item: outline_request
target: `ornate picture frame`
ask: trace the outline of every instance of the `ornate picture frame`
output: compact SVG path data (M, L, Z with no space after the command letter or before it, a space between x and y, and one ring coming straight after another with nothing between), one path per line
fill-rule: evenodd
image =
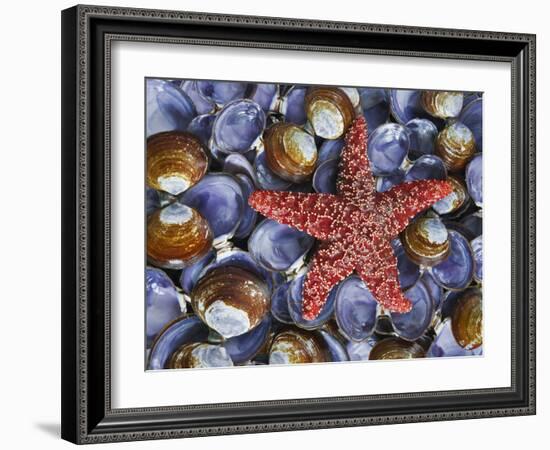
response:
M76 444L91 443L354 426L535 414L535 36L528 34L442 29L339 22L89 6L78 5L62 12L62 437ZM118 409L112 407L111 396L112 353L111 348L111 263L110 201L111 171L111 45L117 41L129 41L291 50L446 59L507 62L511 67L512 225L511 385L507 387L446 391L332 397Z

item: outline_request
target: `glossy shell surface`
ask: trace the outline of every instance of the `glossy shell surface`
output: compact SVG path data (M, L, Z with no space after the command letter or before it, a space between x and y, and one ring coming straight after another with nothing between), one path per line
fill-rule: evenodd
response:
M388 123L380 126L371 133L368 138L367 149L367 153L371 164L372 172L376 175L390 175L395 173L400 168L408 153L410 145L409 134L404 126L396 123Z
M462 109L464 100L462 92L434 91L423 91L421 97L422 106L426 112L435 117L444 119L458 116Z
M458 344L467 350L472 350L482 345L483 339L483 323L482 316L483 312L481 291L477 289L471 289L462 294L457 300L452 313L451 322L453 334Z
M470 197L465 184L460 177L451 175L446 179L452 186L453 190L451 194L432 205L433 210L437 212L441 216L454 216L460 214L460 212L465 210L470 205Z
M442 130L436 139L435 146L435 152L441 159L450 172L457 172L463 169L473 156L476 150L474 136L470 129L460 122L455 122Z
M185 344L176 351L171 357L168 363L168 367L172 369L191 368L201 368L224 367L233 366L233 361L225 348L219 345L214 345L206 343L192 343Z
M311 124L316 135L326 139L336 139L342 136L351 123L355 116L353 105L346 94L338 88L322 87L308 89L305 101L307 118Z
M446 259L450 252L450 245L449 236L446 227L439 218L423 217L417 219L408 226L401 235L401 241L408 256L413 262L427 266L432 266Z
M465 178L467 186L468 191L471 197L476 204L476 205L481 207L483 204L483 186L482 173L483 169L482 154L478 154L473 157L466 167Z
M391 337L379 341L374 345L369 354L369 360L396 359L403 359L422 358L426 356L426 352L419 344L395 337Z
M274 337L269 353L269 364L287 364L314 363L325 362L329 360L329 356L326 349L326 345L321 337L314 332L310 332L293 328L281 332Z
M426 331L432 320L434 312L434 304L433 299L425 284L421 280L405 292L405 297L411 301L413 306L410 312L401 314L397 313L391 313L392 322L395 330L399 337L404 339L413 341L421 337Z
M452 230L448 230L451 247L450 255L442 262L436 265L432 269L432 273L436 281L443 287L450 290L465 289L470 283L473 276L473 255L468 241L463 235L456 231Z

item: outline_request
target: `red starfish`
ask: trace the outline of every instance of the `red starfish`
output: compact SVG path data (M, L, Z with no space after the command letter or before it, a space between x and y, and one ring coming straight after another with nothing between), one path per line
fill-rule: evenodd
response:
M304 319L311 320L317 317L325 303L331 288L355 270L367 286L378 302L391 311L403 313L410 311L412 304L402 293L398 279L397 261L390 243L408 224L415 215L451 193L452 187L447 181L435 180L421 180L400 184L383 193L377 193L366 150L367 126L364 116L359 116L347 131L341 157L337 182L337 194L303 193L272 191L256 191L249 198L249 204L263 215L307 233L321 242L314 256L304 284L302 314Z

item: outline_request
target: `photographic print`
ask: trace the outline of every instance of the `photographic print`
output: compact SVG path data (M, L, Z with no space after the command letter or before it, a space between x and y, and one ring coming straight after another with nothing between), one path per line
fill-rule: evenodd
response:
M483 282L482 93L371 87L352 87L230 81L149 78L145 80L146 169L144 186L146 202L145 335L145 369L152 370L453 357L476 357L483 354L482 286Z

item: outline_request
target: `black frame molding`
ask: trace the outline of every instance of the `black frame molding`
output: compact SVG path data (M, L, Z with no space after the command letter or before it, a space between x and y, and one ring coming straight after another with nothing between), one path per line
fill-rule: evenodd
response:
M79 444L120 441L321 428L535 414L535 35L523 34L243 16L78 5L62 12L62 438ZM510 62L512 70L512 341L512 386L504 388L238 403L129 409L112 409L110 396L110 48L114 40L126 40L165 43L183 43L268 48Z

